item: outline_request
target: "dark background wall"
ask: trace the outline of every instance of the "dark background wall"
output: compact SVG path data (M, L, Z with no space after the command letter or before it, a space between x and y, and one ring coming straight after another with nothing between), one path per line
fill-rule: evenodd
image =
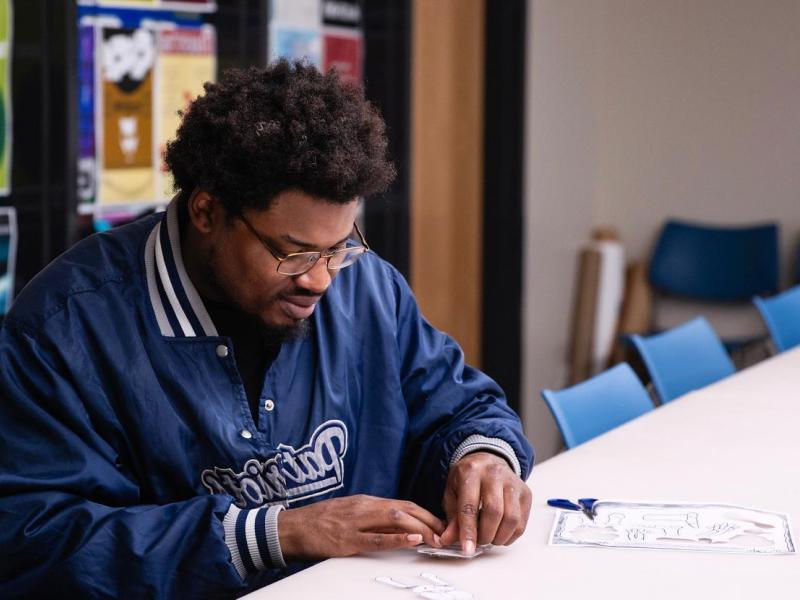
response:
M77 11L74 0L27 0L15 3L12 75L13 133L11 195L0 199L0 205L15 206L18 212L19 240L16 288L17 292L44 266L90 230L88 221L77 218L75 192L77 149ZM385 196L366 203L366 218L370 244L404 273L408 273L408 82L409 5L407 1L387 2L370 1L365 9L365 78L367 95L381 108L390 131L392 156L398 168L398 180ZM268 0L226 0L218 3L218 11L205 17L218 28L218 68L267 64Z
M18 214L19 237L16 287L17 291L46 264L66 248L74 235L75 161L69 158L77 156L77 119L72 120L71 115L76 114L77 67L76 26L66 27L67 23L75 23L75 8L73 2L50 2L46 0L27 0L14 3L14 18L12 66L12 103L13 135L11 179L11 196L0 199L3 205L16 206Z
M11 196L0 199L0 205L14 205L18 210L19 238L16 292L50 261L91 230L91 223L76 215L77 99L77 12L75 0L27 0L15 2L12 74L13 138ZM482 344L483 368L507 390L513 406L518 407L520 330L522 137L525 0L486 1L485 152ZM399 174L387 194L365 202L365 219L370 245L408 277L413 267L410 263L410 128L412 0L371 0L362 4L365 42L364 82L367 96L379 107L387 123L391 154ZM218 69L255 64L264 66L267 54L268 0L225 0L218 2L218 11L205 17L218 28Z

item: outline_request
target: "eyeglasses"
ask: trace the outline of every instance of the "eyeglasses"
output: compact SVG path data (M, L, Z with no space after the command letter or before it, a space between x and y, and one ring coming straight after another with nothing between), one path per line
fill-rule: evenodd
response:
M361 245L351 245L328 252L299 252L287 254L282 254L276 250L264 239L244 216L240 214L236 215L245 225L252 235L256 237L259 241L278 262L277 272L289 276L298 276L306 273L312 269L320 259L326 259L328 270L339 270L351 265L370 249L361 231L354 222L354 228L360 239ZM347 244L357 244L353 240L348 240Z

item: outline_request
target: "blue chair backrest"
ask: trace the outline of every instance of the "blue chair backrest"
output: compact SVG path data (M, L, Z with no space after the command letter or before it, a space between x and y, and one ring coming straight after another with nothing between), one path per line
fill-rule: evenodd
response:
M705 318L698 317L665 332L648 337L633 335L631 338L647 367L661 402L665 403L696 389L703 387L735 373L735 368L721 341Z
M628 364L622 363L580 384L558 391L545 389L540 392L550 409L563 436L567 448L571 448L645 413L654 408L647 391Z
M767 299L755 297L754 302L767 326L777 350L782 352L800 344L800 286L797 286L781 294Z
M650 263L649 278L653 287L668 294L690 298L719 301L748 301L755 295L769 295L777 291L779 274L778 227L774 224L745 227L711 227L677 221L667 221L659 238Z

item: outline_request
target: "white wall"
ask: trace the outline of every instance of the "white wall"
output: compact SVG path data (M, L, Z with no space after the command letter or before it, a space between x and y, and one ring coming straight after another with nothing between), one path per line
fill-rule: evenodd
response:
M563 382L577 250L588 237L591 226L612 224L619 230L629 256L646 258L663 219L675 217L730 224L777 219L781 224L784 273L790 268L790 253L800 232L800 1L791 0L530 0L527 59L526 186L525 321L522 383L529 396L523 410L527 431L537 448L539 461L556 452L561 439L537 391L543 387L559 387Z
M527 435L534 442L538 461L558 451L561 440L550 415L538 392L543 387L560 387L565 375L569 313L578 249L590 232L595 191L597 138L594 99L597 95L594 79L592 36L575 35L580 32L591 32L596 19L587 2L552 0L529 5L526 96L525 197L523 311L523 378L522 382L523 416Z
M602 135L596 181L595 222L617 224L629 249L639 256L649 252L653 239L653 228L666 217L675 216L732 224L775 219L782 225L784 250L795 243L800 229L800 2L796 0L605 0L601 59L602 89L597 99Z

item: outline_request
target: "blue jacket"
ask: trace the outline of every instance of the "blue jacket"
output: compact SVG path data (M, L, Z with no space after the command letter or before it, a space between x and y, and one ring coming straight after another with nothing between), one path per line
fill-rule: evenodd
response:
M284 344L265 378L257 422L253 420L229 339L219 336L183 266L175 203L166 212L84 240L52 263L21 292L5 322L0 338L0 597L58 594L62 597L232 597L264 585L304 566L290 563L288 570L266 569L242 578L233 565L222 522L232 504L245 510L277 503L290 507L332 497L356 494L409 498L438 513L450 462L466 450L493 446L526 478L532 462L532 451L495 381L464 364L459 345L425 321L406 282L391 266L371 253L337 277L313 314L309 336Z

